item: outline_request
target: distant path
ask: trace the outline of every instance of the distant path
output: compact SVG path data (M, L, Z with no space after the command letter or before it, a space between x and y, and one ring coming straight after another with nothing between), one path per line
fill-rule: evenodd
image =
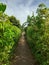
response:
M18 43L18 46L15 50L13 58L11 60L11 65L39 65L37 64L36 63L36 62L29 48L25 38L24 33L22 33L22 35Z

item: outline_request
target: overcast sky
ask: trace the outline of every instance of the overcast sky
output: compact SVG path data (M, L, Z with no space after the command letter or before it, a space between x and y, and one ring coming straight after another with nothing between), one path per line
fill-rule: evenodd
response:
M4 12L7 13L9 15L13 15L18 19L20 20L21 24L26 21L27 15L31 15L33 10L35 14L36 16L36 13L35 13L37 8L40 3L45 3L49 8L49 0L0 0L0 2L6 3L7 7L6 11Z

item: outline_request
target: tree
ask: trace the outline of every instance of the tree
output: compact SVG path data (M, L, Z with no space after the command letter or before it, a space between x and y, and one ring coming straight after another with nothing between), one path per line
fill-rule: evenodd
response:
M49 8L47 8L45 4L42 3L38 6L37 11L36 22L37 22L39 27L40 27L42 23L46 23L45 24L49 23Z
M15 18L16 17L12 16L10 17L9 18L10 22L12 22L12 24L20 28L21 27L20 22L20 21Z
M49 9L47 8L45 4L41 3L38 7L37 10L38 16L43 17L41 18L46 18L47 17L49 13Z
M28 26L34 25L33 24L35 21L35 17L33 12L32 15L33 16L29 16L28 14L27 20Z
M40 64L38 65L49 65L49 50L48 52L49 48L49 45L48 47L49 43L49 8L47 8L45 4L41 3L38 7L37 11L37 15L34 20L34 16L32 16L29 22L30 23L31 22L34 24L32 26L28 26L26 30L26 34L28 42L30 46L33 51L32 51L39 62ZM35 23L33 23L34 21ZM31 20L32 18L32 21Z
M6 5L2 3L0 3L0 11L4 12L6 9Z
M28 15L27 20L29 26L31 18L31 17Z

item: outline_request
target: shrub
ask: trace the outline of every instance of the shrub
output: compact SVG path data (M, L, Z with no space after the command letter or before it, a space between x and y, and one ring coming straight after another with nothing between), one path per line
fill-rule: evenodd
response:
M8 62L9 57L12 50L13 50L13 46L16 44L17 44L19 38L21 34L21 30L17 27L12 25L8 19L6 22L0 21L0 61L1 63L5 63Z

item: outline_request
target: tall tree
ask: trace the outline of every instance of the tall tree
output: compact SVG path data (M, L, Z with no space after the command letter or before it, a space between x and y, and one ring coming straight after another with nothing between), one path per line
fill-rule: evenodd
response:
M36 17L36 21L38 21L39 27L43 21L46 25L47 22L49 22L49 8L47 8L45 4L41 3L38 7L37 9L37 13L38 15ZM40 24L39 25L39 23L40 23Z
M33 12L31 17L30 15L29 17L29 14L27 18L28 26L33 25L34 21L35 23L35 17Z
M2 3L0 3L0 11L4 12L6 9L6 5Z
M38 7L37 9L38 17L39 15L42 19L42 17L45 18L47 17L49 13L49 9L47 8L45 4L41 3Z
M12 24L20 28L21 27L20 22L20 21L15 18L17 17L12 16L10 17L9 18L10 22L12 22Z

